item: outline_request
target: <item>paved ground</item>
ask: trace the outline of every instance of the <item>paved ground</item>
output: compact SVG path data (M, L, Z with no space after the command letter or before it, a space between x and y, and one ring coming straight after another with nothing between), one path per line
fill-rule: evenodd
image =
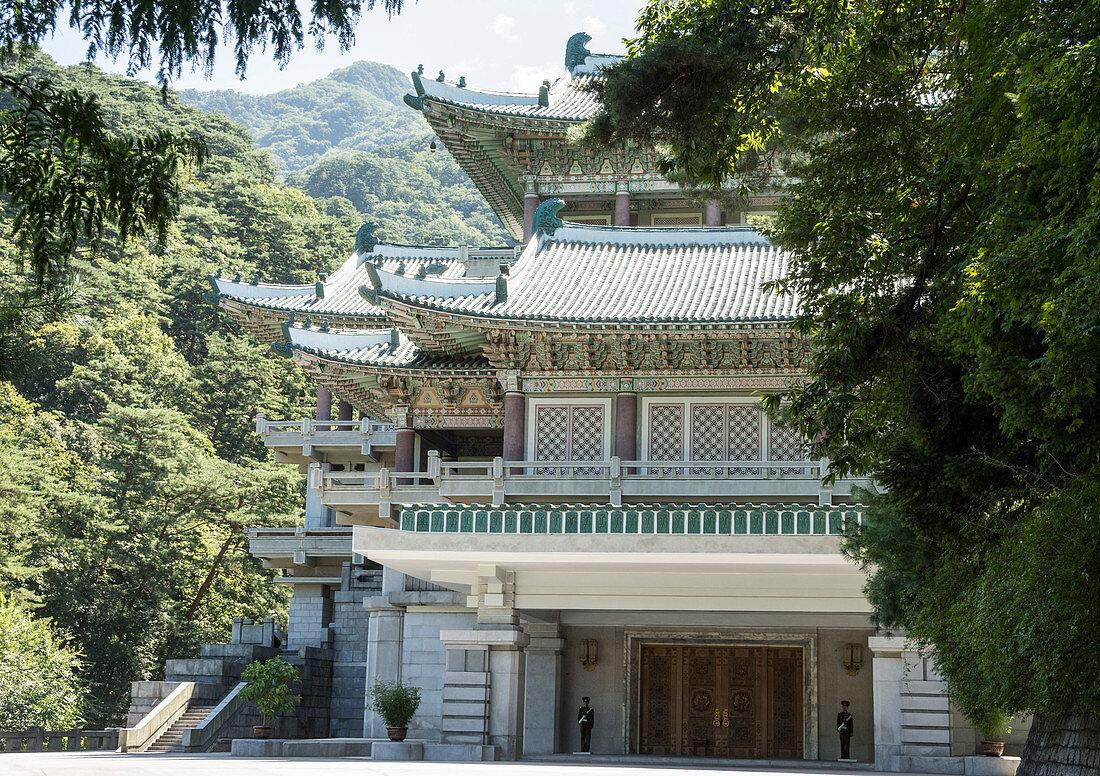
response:
M868 771L838 768L818 769L708 767L702 764L698 766L627 765L523 762L517 763L387 763L354 758L318 760L303 758L273 760L232 757L220 754L200 755L122 755L111 753L70 754L69 753L0 754L0 775L5 776L531 776L686 776L692 774L738 773L744 776L802 776L808 774L827 776L867 776Z

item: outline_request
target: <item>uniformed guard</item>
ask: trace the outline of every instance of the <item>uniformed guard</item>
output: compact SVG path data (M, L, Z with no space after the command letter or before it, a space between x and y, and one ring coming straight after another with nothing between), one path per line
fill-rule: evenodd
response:
M594 724L594 710L590 705L590 697L586 696L582 698L583 705L579 708L578 715L578 722L580 730L581 742L581 751L585 753L591 753L591 734Z
M854 730L854 722L853 717L849 710L850 703L846 700L841 701L842 710L837 716L837 729L839 734L841 751L840 760L850 760L850 743Z

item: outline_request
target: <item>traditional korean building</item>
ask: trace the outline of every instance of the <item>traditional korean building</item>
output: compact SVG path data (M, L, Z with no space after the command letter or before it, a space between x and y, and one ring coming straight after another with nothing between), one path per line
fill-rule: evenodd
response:
M421 111L522 245L518 248L428 248L380 244L368 224L341 269L309 286L284 286L212 277L213 298L237 323L301 365L319 387L316 418L275 422L260 417L256 429L280 461L300 466L309 487L305 520L297 529L255 529L250 549L294 587L287 646L328 648L333 656L331 736L383 736L381 722L362 710L365 687L380 679L400 679L422 687L424 701L409 735L427 741L427 756L478 759L545 757L578 750L577 708L587 695L596 711L594 754L826 760L840 756L836 717L841 699L850 701L857 722L851 755L884 769L917 768L922 757L945 757L973 747L928 659L872 628L863 572L838 553L839 534L862 515L851 480L821 484L828 462L807 459L801 439L761 410L760 396L798 383L810 367L814 345L793 330L799 300L767 286L786 272L786 256L743 221L773 205L766 197L735 207L691 200L658 176L652 150L632 148L604 156L569 145L566 132L595 109L583 85L614 57L589 54L583 33L569 40L564 77L529 96L486 92L414 74L410 106Z

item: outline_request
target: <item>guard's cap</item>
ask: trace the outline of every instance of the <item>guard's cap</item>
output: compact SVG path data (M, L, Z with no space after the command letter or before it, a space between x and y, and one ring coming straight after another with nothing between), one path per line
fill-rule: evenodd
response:
M582 702L590 702L590 698L589 696L586 696L582 697Z
M840 704L844 707L846 707L850 705L849 701L845 700L842 700Z

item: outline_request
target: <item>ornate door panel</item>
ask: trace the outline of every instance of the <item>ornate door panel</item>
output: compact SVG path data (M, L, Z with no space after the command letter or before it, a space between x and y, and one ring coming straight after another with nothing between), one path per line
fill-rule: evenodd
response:
M679 753L679 738L677 734L681 727L682 663L682 648L678 646L652 645L643 645L641 651L640 734L640 752L644 754L670 755Z
M714 711L720 704L726 669L726 648L705 646L685 646L683 650L683 668L682 725L680 733L680 753L690 756L711 756L715 753L716 733L722 729L714 726Z
M767 703L769 707L767 741L768 756L776 758L801 758L803 754L803 652L801 648L773 648L768 648L767 662L768 684Z
M641 651L640 722L640 753L645 754L697 756L800 759L803 755L803 650L797 647L735 647L716 645L643 645Z
M764 757L764 722L766 711L766 703L764 661L764 648L735 647L729 649L729 666L724 708L722 724L725 741L725 757Z

